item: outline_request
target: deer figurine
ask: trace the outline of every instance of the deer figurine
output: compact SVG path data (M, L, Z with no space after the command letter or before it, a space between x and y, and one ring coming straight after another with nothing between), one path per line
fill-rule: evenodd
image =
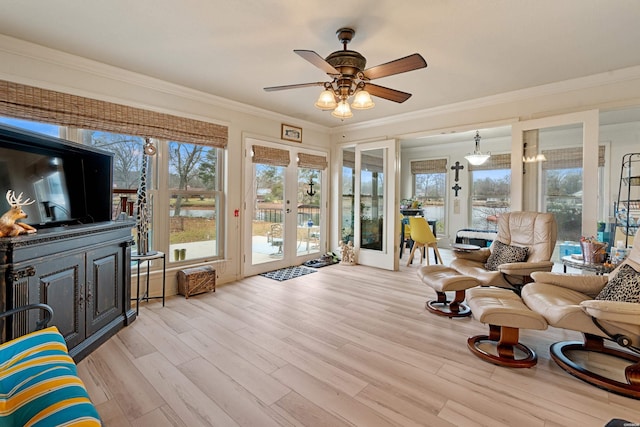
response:
M31 201L27 200L22 202L23 193L20 193L17 198L13 190L8 190L6 194L6 199L11 207L9 210L0 217L0 237L12 237L21 234L29 234L34 233L38 230L28 224L16 222L20 219L27 218L27 214L22 210L22 206L26 206L35 202L35 200Z

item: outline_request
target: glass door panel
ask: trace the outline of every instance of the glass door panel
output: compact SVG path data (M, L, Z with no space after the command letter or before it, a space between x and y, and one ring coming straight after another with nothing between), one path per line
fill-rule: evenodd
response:
M251 237L251 261L253 265L271 262L283 259L285 251L285 231L284 222L285 206L283 202L286 167L255 163L253 163L255 181L255 201L252 208Z
M320 209L320 205L322 198L322 172L314 169L306 168L298 168L297 217L297 227L296 240L297 254L302 255L320 252L320 228L321 224Z
M350 147L343 149L342 175L341 188L342 190L340 215L341 231L341 241L344 243L352 242L354 245L354 236L355 200L355 148Z
M360 172L360 248L370 249L380 251L384 250L384 219L385 191L384 180L385 176L384 169L384 149L368 150L361 155Z

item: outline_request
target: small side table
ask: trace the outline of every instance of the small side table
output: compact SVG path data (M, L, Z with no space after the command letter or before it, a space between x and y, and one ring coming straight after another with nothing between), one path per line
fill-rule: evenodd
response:
M139 314L139 305L140 301L145 301L147 302L151 299L157 299L161 298L163 307L164 307L165 303L166 268L166 258L163 252L159 251L143 255L135 253L131 254L131 260L137 263L137 298L131 298L132 301L136 301L136 314ZM152 260L162 259L163 264L162 271L162 296L149 297L149 285L150 265ZM140 293L140 263L147 262L147 269L145 293L141 296Z
M605 266L605 264L601 263L588 263L581 259L576 259L570 255L561 257L561 261L563 264L563 272L567 274L567 267L569 267L581 270L593 272L599 275L611 272L613 268Z
M472 252L477 251L481 249L481 247L477 245L460 243L455 243L451 245L452 249L458 252Z

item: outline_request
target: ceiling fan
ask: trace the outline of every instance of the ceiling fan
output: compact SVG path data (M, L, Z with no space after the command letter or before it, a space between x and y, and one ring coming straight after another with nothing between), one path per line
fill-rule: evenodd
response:
M324 110L333 110L332 115L339 118L353 117L347 100L354 95L354 100L351 106L355 109L371 109L374 105L370 95L401 103L410 98L412 94L370 83L371 80L415 70L426 67L427 63L421 55L417 53L386 63L366 69L366 58L358 52L347 49L347 45L354 38L355 32L352 28L341 28L336 33L339 40L343 45L343 50L339 50L330 54L324 59L314 51L308 50L294 50L294 52L320 69L333 79L329 82L317 82L267 87L263 89L267 92L317 86L323 86L325 90L321 94L315 106Z

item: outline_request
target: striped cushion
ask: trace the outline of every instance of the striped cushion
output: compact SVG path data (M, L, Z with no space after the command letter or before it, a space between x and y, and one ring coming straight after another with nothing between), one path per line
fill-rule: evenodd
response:
M0 345L0 425L19 426L101 426L100 418L82 382L77 375L76 365L68 353L64 339L55 326L29 334Z

